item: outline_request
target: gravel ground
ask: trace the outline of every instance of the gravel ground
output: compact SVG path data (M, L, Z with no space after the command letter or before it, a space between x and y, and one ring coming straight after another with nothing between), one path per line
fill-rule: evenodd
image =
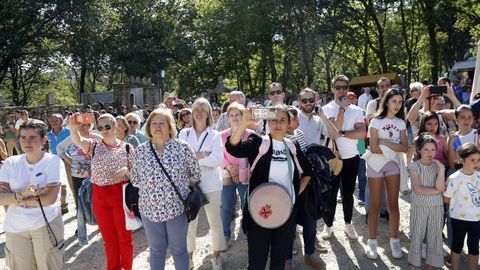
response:
M378 228L379 258L374 261L368 259L365 255L364 251L368 237L365 222L365 211L363 207L356 204L354 208L353 222L359 236L358 240L349 240L344 233L343 213L341 204L337 204L337 215L334 225L335 231L333 237L325 243L329 250L328 253L319 254L320 258L327 264L327 269L409 269L407 258L409 241L409 195L403 195L400 199L401 216L400 233L401 244L404 255L402 259L394 259L390 254L388 230L388 225L387 221L381 221ZM102 239L96 226L87 226L90 242L89 246L79 246L75 236L76 222L74 215L73 197L68 194L70 213L64 215L65 235L67 245L66 256L66 269L105 269L105 256ZM230 249L222 255L225 269L247 269L247 244L246 239L240 231L240 216L234 220L234 240ZM197 240L197 250L194 254L195 269L211 269L211 249L209 232L205 214L202 209L200 216ZM149 256L148 243L142 228L134 232L134 269L149 269L148 260ZM294 269L311 269L303 265L303 240L298 236L294 248L299 251L294 257ZM0 229L0 269L6 269L4 252L5 236L3 229ZM167 269L174 269L172 257L167 258ZM0 226L3 222L4 211L0 210ZM317 223L319 233L324 225L323 221ZM461 269L466 268L465 263Z

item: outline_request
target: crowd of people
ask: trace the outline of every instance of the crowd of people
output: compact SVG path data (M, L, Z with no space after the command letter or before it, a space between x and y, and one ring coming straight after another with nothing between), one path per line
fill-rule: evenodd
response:
M248 270L265 269L268 259L272 270L294 269L292 257L297 224L302 226L304 264L314 269L328 268L315 252L329 252L324 243L337 233L334 224L337 203L342 202L346 236L354 241L359 238L352 220L355 204L354 193L358 188L358 205L365 206L368 229L365 257L378 260L377 225L382 217L389 221L390 248L392 257L400 259L404 256L399 238L400 219L399 196L400 192L411 192L410 222L408 260L413 270L422 267L422 258L428 269L441 268L446 263L459 270L466 236L468 250L467 269L477 269L480 234L480 158L479 137L480 101L470 102L448 78L440 78L436 85L445 86L446 92L432 92L433 86L415 82L404 90L382 77L375 84L376 99L367 87L359 97L349 89L349 79L343 75L333 77L331 94L320 94L306 87L287 105L285 92L281 84L274 82L270 84L267 102L254 102L239 91L232 91L222 107L202 97L188 103L171 94L165 95L163 103L152 109L122 106L118 111L110 107L103 111L94 111L89 105L83 113L90 113L95 121L85 123L78 120L80 111L30 118L28 111L19 110L5 116L0 143L0 204L5 206L6 260L9 269L63 269L65 258L65 248L62 215L68 212L66 199L67 185L74 196L76 212L84 211L84 198L80 191L87 182L91 182L91 206L103 240L109 270L132 269L134 239L126 221L129 217L124 208L124 185L129 183L138 188L140 216L150 249L150 267L164 270L167 250L172 254L176 270L194 269L198 218L188 221L184 202L194 185L198 185L209 202L204 206L211 237L211 269L222 269L232 242L231 224L236 214L236 202L240 202L242 225L248 244ZM312 145L324 145L335 150L343 165L333 178L326 202L323 231L317 235L317 221L306 210L305 191L315 174L305 151ZM286 191L285 199L291 201L291 209L284 222L274 227L266 227L255 220L257 213L249 211L251 195L266 183L274 183ZM274 109L274 117L255 118L255 110L264 106ZM85 233L78 231L79 244L88 245ZM268 204L260 215L271 215ZM444 241L451 253L444 255ZM448 229L445 237L442 232L445 225Z

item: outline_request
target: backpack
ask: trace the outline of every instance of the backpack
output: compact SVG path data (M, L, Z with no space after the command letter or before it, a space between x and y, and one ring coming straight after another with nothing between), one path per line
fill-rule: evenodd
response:
M303 193L304 195L304 206L306 211L313 219L317 220L326 216L330 212L327 206L327 199L332 188L332 184L335 178L329 166L327 159L334 155L329 148L316 144L312 144L307 147L306 155L309 160L312 167L312 176L306 188Z
M262 140L262 142L259 148L259 152L256 157L254 161L250 167L250 172L254 172L253 171L257 163L262 156L266 154L270 147L271 143L270 137L267 135L263 135L265 136L261 136ZM293 156L294 156L294 160L295 164L297 166L300 176L303 172L303 171L298 160L297 155L297 150L295 145L293 141L287 138L284 138L284 140Z

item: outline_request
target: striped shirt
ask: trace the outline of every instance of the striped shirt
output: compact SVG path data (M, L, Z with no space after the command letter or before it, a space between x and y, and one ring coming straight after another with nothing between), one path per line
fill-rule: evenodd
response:
M294 130L294 134L286 134L285 137L291 140L297 141L302 151L305 152L307 147L307 144L304 133L299 129L298 128Z

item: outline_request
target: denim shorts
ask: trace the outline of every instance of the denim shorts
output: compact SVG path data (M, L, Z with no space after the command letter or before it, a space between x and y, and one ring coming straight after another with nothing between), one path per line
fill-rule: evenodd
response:
M369 166L367 166L367 177L370 178L383 178L389 176L400 174L400 169L397 163L393 161L390 161L384 165L381 170L377 172Z

